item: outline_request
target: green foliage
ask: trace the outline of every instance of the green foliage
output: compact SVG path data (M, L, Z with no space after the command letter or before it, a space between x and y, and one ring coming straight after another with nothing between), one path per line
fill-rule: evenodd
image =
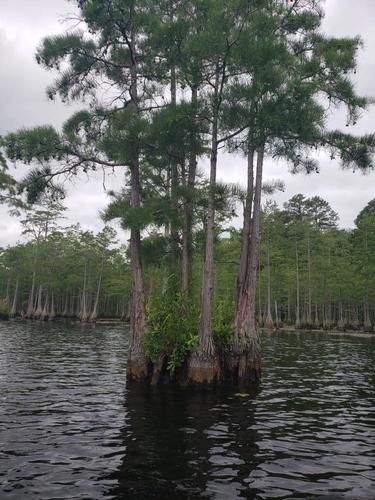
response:
M65 198L65 190L63 186L51 181L53 175L50 166L45 166L43 167L39 167L33 168L30 172L19 184L19 190L26 193L26 202L32 205L41 202L44 198L48 198L52 201L56 202Z
M88 299L91 305L97 290L99 277L101 275L100 306L99 313L108 316L119 316L128 310L128 300L131 283L129 267L124 248L117 246L116 233L112 228L106 227L97 234L87 231L82 231L79 226L62 227L61 222L64 207L55 203L46 204L29 207L22 220L23 234L29 241L0 250L0 286L9 283L11 292L9 297L13 298L17 281L18 283L18 297L17 312L24 310L30 292L32 279L34 272L36 277L36 286L42 288L44 298L48 290L54 292L56 311L61 314L68 297L70 311L74 316L79 298L82 292L85 267L87 267L86 288Z
M298 261L300 312L302 320L308 313L310 301L313 318L317 309L320 322L326 314L337 318L337 311L340 303L346 304L346 316L353 315L353 308L362 307L364 294L363 289L365 281L365 232L358 229L353 232L348 230L341 230L337 228L338 216L326 201L318 197L307 198L299 194L294 196L285 204L283 210L270 203L263 211L259 282L258 287L258 301L263 311L267 308L266 290L268 285L268 253L270 257L271 302L270 307L273 316L275 311L274 304L277 300L278 310L278 319L294 321L297 297L297 255Z
M32 129L25 129L21 130L16 133L12 133L3 138L2 143L7 157L14 161L21 160L26 163L30 163L34 159L41 161L48 161L52 159L62 160L63 154L63 146L61 138L56 130L51 126L42 126Z
M148 328L143 338L143 344L146 354L155 362L162 356L168 356L168 369L173 371L182 364L189 352L196 346L197 340L198 316L198 311L187 299L180 294L173 294L166 293L166 294L153 300L148 306L147 315Z
M323 230L334 227L336 227L338 219L338 214L330 207L329 203L318 196L315 196L311 198L305 198L305 196L301 194L296 194L288 202L283 205L291 222L295 222L305 220L311 222L314 227L318 229Z
M24 205L23 201L19 193L20 189L19 183L9 174L8 170L8 166L6 160L0 149L0 152L0 204L5 204L12 208L17 213L17 209L23 207ZM0 136L0 148L2 145L2 141Z
M214 312L214 317L213 334L215 342L220 348L224 350L228 350L232 344L234 336L235 331L233 325L233 318L234 306L233 302L228 301L228 299L224 299L219 301L216 305Z

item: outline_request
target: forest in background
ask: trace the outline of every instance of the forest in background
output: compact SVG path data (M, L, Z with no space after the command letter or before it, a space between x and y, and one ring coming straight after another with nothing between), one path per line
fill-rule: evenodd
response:
M261 242L256 308L257 323L267 328L286 326L301 328L347 329L372 331L375 320L375 201L370 202L357 216L354 230L338 229L339 216L321 197L307 198L298 193L280 208L270 196L262 208ZM130 314L131 279L128 247L117 243L115 230L107 225L99 234L82 230L79 225L64 227L64 206L54 202L28 211L22 219L23 232L28 242L1 249L0 260L0 277L3 315L40 320L53 320L57 318L69 318L85 322L94 322L99 318L114 318L128 321ZM241 204L238 200L239 188L227 191L222 216L222 224L217 228L215 240L215 287L214 334L219 342L228 343L228 329L235 301L234 292L240 254L241 232L229 224L241 212ZM168 239L156 229L143 239L142 258L145 274L146 308L152 311L156 304L160 306L161 291L166 292L168 277ZM197 214L194 235L193 301L195 310L199 307L201 274L204 246L205 220L199 220Z

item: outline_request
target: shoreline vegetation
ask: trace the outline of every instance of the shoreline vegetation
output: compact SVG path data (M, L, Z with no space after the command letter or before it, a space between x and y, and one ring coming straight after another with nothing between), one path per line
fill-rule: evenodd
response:
M374 337L375 339L375 330L367 331L360 328L356 329L349 329L339 330L332 326L332 329L316 328L302 328L296 329L294 325L277 327L270 329L263 327L258 328L259 332L268 334L277 333L296 333L300 334L307 333L324 333L334 335L343 335L363 337L369 338ZM94 322L83 323L77 318L66 318L56 317L54 321L57 322L69 322L73 324L90 325L101 325L105 326L122 325L124 324L129 325L129 321L125 319L115 318L99 318ZM14 317L10 318L8 314L4 315L0 315L0 321L24 321L26 318L18 317ZM29 320L33 322L38 320Z
M295 333L299 334L308 333L325 333L329 335L343 335L363 337L369 338L374 337L375 339L375 331L370 332L366 332L365 330L339 330L331 329L333 330L317 329L298 329L298 330L293 327L282 327L278 329L270 330L263 328L261 329L262 333Z
M370 337L375 336L375 329L367 330L360 327L356 328L352 326L348 325L344 329L340 330L337 325L333 325L329 328L305 327L296 328L296 325L284 325L276 327L270 328L262 326L258 326L258 331L264 333L317 333L324 333L336 335L346 334L348 335ZM91 325L102 325L106 326L117 325L130 325L129 319L123 319L114 317L110 318L103 317L105 318L98 317L95 321L89 322L82 322L79 318L66 316L67 317L57 316L52 320L55 322L68 322L72 324ZM0 320L5 321L24 321L26 320L38 323L39 322L48 322L51 320L32 319L34 318L28 319L21 316L15 316L11 317L7 311L6 313L1 313Z
M361 39L322 35L323 3L317 0L287 2L276 0L188 0L148 2L129 0L76 0L81 28L45 38L37 48L36 61L56 78L47 90L48 98L81 103L82 109L74 114L58 129L48 125L12 132L0 139L2 175L0 179L1 201L13 207L13 213L22 215L23 232L29 242L2 250L1 272L5 314L43 321L72 316L84 323L95 323L102 315L130 320L127 380L152 384L177 382L183 385L214 386L222 383L244 388L258 383L262 374L259 327L276 328L287 322L299 327L347 328L348 324L370 330L373 323L373 253L375 202L370 203L357 217L355 231L338 230L337 215L325 200L297 195L281 208L263 198L283 188L282 181L264 182L264 166L269 161L281 160L294 174L319 172L319 152L344 167L366 173L374 168L375 136L344 133L345 127L353 127L372 101L355 93L355 76ZM117 222L128 237L128 245L118 247L114 229L107 226L98 234L62 225L66 181L99 172L118 172L125 181L119 191L109 193L109 204L99 217L108 224ZM239 155L247 161L242 175L245 187L218 182L223 151L235 162ZM30 170L18 185L5 174L8 161ZM341 129L329 129L329 118L334 110L347 113ZM230 226L239 209L242 213L242 230ZM208 173L202 167L208 158Z

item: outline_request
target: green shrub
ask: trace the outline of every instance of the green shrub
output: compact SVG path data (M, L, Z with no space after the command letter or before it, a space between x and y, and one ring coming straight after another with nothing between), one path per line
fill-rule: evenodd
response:
M163 296L152 301L147 308L147 318L148 328L143 337L143 346L146 353L154 363L163 355L168 355L168 369L173 371L182 364L188 353L197 345L198 313L198 309L188 302L188 299L179 294L168 293Z
M218 302L215 307L214 318L213 333L215 342L221 349L228 350L231 345L233 341L234 333L234 328L232 323L233 319L233 313L234 307L232 302L227 300L223 300Z

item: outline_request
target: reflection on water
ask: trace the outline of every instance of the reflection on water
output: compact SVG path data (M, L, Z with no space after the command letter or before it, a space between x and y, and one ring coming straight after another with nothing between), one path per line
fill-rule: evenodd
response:
M157 390L136 388L132 387L127 394L126 403L129 411L122 434L122 438L127 447L121 467L113 476L118 478L118 486L111 492L115 498L196 498L202 496L221 498L242 498L249 489L247 481L250 472L257 464L257 451L253 399L236 397L231 394L205 394L167 389Z
M203 394L172 389L125 388L126 336L121 328L20 323L0 323L0 499L122 499L141 498L170 499L205 498L222 499L251 498L375 498L375 338L361 338L320 334L273 334L263 336L265 369L261 390L243 398L232 393Z

